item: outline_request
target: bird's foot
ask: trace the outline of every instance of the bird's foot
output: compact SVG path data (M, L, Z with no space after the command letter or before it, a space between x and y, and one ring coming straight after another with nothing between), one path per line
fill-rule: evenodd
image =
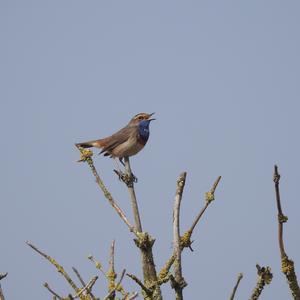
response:
M125 173L120 170L115 170L114 168L114 172L118 175L119 180L124 182L128 187L132 187L133 185L133 183L137 183L138 181L137 177L133 174L131 174Z

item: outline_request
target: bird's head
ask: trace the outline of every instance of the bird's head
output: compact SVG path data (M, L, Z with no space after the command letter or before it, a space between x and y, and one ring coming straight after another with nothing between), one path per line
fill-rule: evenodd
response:
M148 121L147 124L148 122L151 123L149 122L156 119L152 118L151 118L154 113L149 113L151 114L145 113L140 113L136 115L131 119L131 120L129 124L132 125L137 125L141 123L143 121Z

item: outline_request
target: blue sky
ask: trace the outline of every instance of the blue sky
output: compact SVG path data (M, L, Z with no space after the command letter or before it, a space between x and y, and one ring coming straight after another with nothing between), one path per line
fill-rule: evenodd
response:
M239 272L245 274L236 298L248 298L256 280L256 263L271 266L274 276L272 284L265 289L260 299L288 299L289 292L280 268L274 192L272 178L273 166L276 162L282 175L281 188L283 209L289 218L284 231L287 251L299 270L300 256L298 183L299 171L299 120L300 70L299 1L87 1L0 1L0 56L2 152L0 159L2 240L0 262L1 272L7 271L10 275L1 283L7 299L49 299L51 295L41 286L45 280L62 296L71 291L53 268L24 244L27 239L53 256L69 270L75 265L87 280L97 273L86 257L91 253L106 265L111 240L116 239L116 262L119 273L124 268L140 276L139 254L128 231L100 193L86 165L76 163L78 153L74 146L75 142L107 136L125 125L132 116L140 112L156 112L156 121L151 124L151 135L146 148L131 160L132 167L139 180L136 189L144 228L156 238L154 252L158 270L172 253L172 209L177 177L182 170L188 172L182 207L182 230L186 229L203 205L204 194L218 176L223 175L215 200L194 232L193 252L186 251L183 255L183 273L188 285L184 292L186 298L227 299ZM130 204L126 189L113 174L114 162L110 159L95 155L95 164L111 192L131 219ZM105 281L101 278L96 289L100 295L106 295ZM166 299L174 299L170 286L162 288ZM131 290L137 290L136 285L128 279L123 283Z

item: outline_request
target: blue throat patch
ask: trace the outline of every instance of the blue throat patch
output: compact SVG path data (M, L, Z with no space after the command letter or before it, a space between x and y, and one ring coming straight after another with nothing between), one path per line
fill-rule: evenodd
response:
M144 120L139 123L139 135L140 137L143 141L147 141L149 137L149 127L150 121L148 120Z

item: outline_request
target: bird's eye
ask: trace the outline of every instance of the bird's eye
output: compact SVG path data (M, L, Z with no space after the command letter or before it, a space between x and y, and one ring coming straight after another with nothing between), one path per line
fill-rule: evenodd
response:
M143 116L139 116L138 119L141 120L143 119Z

